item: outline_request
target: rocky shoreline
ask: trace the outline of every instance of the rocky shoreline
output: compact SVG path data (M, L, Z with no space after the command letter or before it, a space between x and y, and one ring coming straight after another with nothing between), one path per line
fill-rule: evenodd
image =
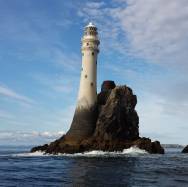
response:
M149 138L140 138L134 141L124 141L120 143L118 142L114 144L110 144L102 145L96 143L94 144L90 144L94 142L87 140L79 144L75 145L66 144L64 138L66 137L63 137L59 139L49 144L50 145L47 144L40 146L35 147L31 149L31 152L41 151L46 153L47 154L53 154L55 155L59 153L67 153L72 154L77 153L81 153L94 150L99 150L112 152L117 151L122 151L125 149L136 146L137 147L140 149L147 151L148 153L155 154L164 154L164 150L162 146L161 147L160 142L156 141L152 142Z

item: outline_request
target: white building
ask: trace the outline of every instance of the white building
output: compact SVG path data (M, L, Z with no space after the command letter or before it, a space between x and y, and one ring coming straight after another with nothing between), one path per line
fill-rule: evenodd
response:
M97 98L97 56L99 52L99 48L98 47L100 43L98 36L97 29L95 25L90 22L85 28L84 33L84 35L82 39L82 49L81 47L82 55L82 66L81 71L80 86L79 91L77 108L89 108L95 104L96 104Z

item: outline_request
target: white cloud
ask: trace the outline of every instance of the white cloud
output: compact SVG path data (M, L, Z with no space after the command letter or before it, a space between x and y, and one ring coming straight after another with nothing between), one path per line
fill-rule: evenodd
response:
M0 94L1 96L9 98L20 102L24 104L31 104L35 102L31 99L25 96L20 94L9 88L3 85L0 85Z
M50 73L46 74L42 73L33 73L30 75L36 82L42 84L40 85L45 86L45 94L49 94L52 93L51 95L57 96L57 93L70 94L75 92L75 87L76 89L78 85L81 67L81 55L82 54L78 55L74 53L66 53L57 48L52 48L51 51L51 58L53 58L53 64L55 68L58 68L58 73Z
M56 97L60 96L62 97L64 93L65 95L75 93L76 90L75 90L78 86L79 76L76 76L72 74L65 74L62 72L63 73L55 74L41 74L43 73L37 74L33 74L31 75L32 79L44 87L44 88L39 91L43 90L43 94L47 95L51 97Z
M59 138L65 133L64 131L54 132L47 132L49 131L41 132L34 131L32 132L14 131L0 131L0 144L6 143L7 144L14 144L31 145L38 144L49 143L54 140Z
M54 51L54 62L58 65L63 66L66 70L68 72L70 71L72 73L76 73L80 72L76 70L80 69L81 58L81 54L79 55L78 55L74 53L72 53L66 54L57 48L55 48Z
M2 110L0 110L0 119L10 119L14 117L8 112L3 110Z
M79 15L83 17L88 21L91 17L97 24L101 32L100 32L105 48L111 47L112 50L118 50L119 52L147 59L150 62L165 64L170 64L179 68L183 67L187 67L187 61L188 55L187 51L188 45L188 1L184 0L180 1L174 0L167 1L161 0L121 0L119 6L94 6L90 12L88 9L93 3L88 3L81 9ZM105 45L107 41L109 45ZM105 38L109 38L106 41Z
M183 65L187 67L186 59L188 58L187 50L188 46L188 21L187 23L188 15L188 2L185 0L180 1L174 0L169 1L157 0L142 0L138 1L132 0L126 0L127 6L126 8L120 8L112 10L113 15L111 16L119 22L122 30L125 33L130 45L130 49L134 54L148 59L153 62L160 63L166 63L174 65Z
M94 9L103 7L105 4L105 3L101 1L102 2L92 2L86 3L86 6L91 9Z
M146 136L151 138L154 140L158 139L159 140L163 143L173 143L186 144L187 142L187 135L188 127L185 122L187 121L187 107L186 111L183 107L180 111L176 105L174 105L164 102L162 97L157 96L159 95L154 95L148 94L150 95L145 95L138 103L136 108L138 112L139 116L140 126L139 124L140 135L142 136ZM165 107L163 105L164 103L169 105Z

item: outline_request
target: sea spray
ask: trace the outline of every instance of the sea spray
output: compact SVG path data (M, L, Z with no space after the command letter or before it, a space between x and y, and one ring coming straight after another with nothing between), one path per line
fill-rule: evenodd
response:
M68 154L62 154L60 153L56 155L49 154L45 154L45 153L41 151L37 151L32 153L24 153L14 154L11 156L22 157L31 157L48 156L58 156L75 157L118 157L127 156L131 156L147 154L149 153L144 150L137 148L139 147L134 146L127 149L125 149L122 151L109 152L100 150L94 150L87 152L82 153Z

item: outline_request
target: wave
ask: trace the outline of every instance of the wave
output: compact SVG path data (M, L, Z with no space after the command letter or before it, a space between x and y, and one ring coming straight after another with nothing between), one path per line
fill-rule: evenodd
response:
M140 149L139 148L134 146L135 147L131 147L127 149L125 149L122 151L109 152L97 150L89 151L90 152L78 153L77 153L72 156L80 156L93 157L104 156L111 157L126 156L135 156L140 155L147 154L149 153L144 150ZM69 154L68 156L70 156Z
M35 157L44 156L48 156L48 155L41 151L37 151L32 153L29 152L25 153L21 153L13 154L10 156L17 157Z
M123 150L123 154L148 154L148 152L142 149L137 148L139 147L133 146L135 147L130 147L129 149L125 149Z
M11 156L24 157L31 157L48 156L58 156L75 157L114 157L131 156L136 156L146 154L148 154L149 153L144 150L140 149L139 148L134 146L135 147L131 147L128 149L124 149L123 151L109 152L99 150L95 150L87 152L82 153L68 154L60 154L56 155L46 154L43 152L39 151L32 153L24 153L14 154Z

